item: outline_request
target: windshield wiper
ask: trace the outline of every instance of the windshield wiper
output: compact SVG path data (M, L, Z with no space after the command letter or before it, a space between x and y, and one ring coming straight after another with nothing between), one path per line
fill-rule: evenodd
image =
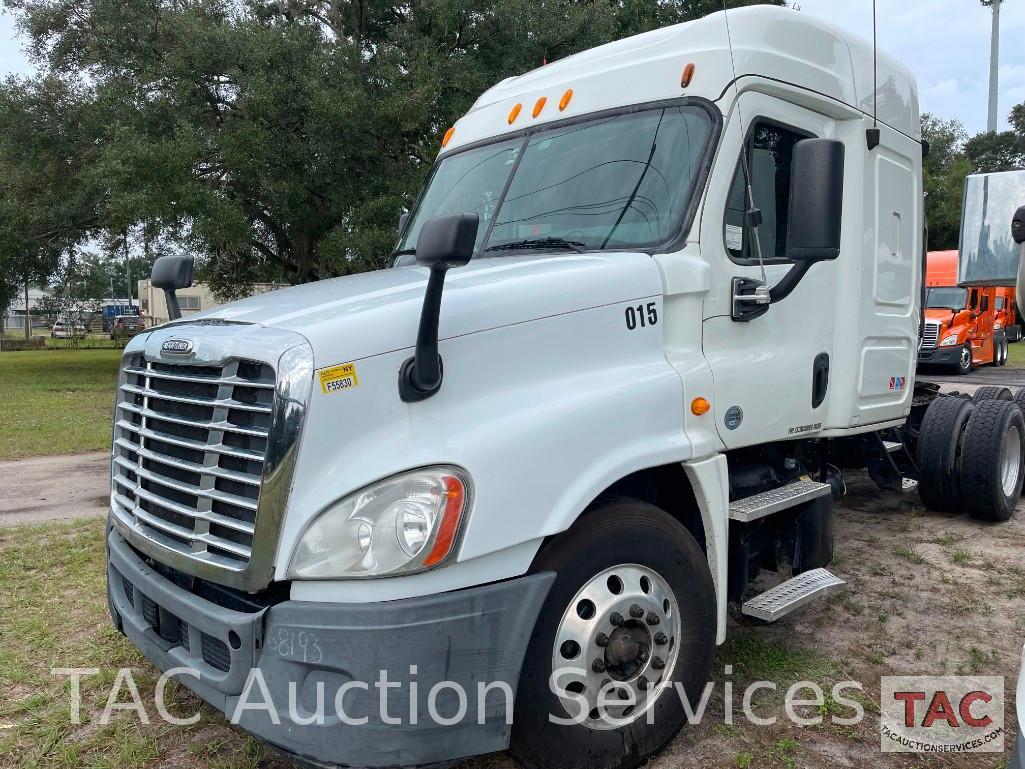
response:
M581 242L568 240L556 237L548 237L537 239L526 239L518 241L512 241L487 247L484 251L542 249L555 248L566 248L580 253L584 253L585 244Z

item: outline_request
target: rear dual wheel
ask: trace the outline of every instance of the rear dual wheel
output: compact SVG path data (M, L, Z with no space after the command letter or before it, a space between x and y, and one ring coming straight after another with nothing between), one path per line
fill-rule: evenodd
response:
M546 546L534 564L533 571L555 571L557 576L536 623L521 673L510 751L527 769L629 769L637 766L666 744L687 721L677 686L696 704L706 682L714 653L716 625L715 595L707 560L693 537L680 523L660 509L636 500L619 499L601 504ZM550 716L568 722L555 724Z
M945 512L967 512L978 519L1004 522L1012 516L1021 494L1025 468L1025 419L1018 401L1011 401L1007 388L985 387L978 390L973 400L954 396L939 397L927 409L920 429L917 460L921 479L919 490L921 500L929 509Z
M961 457L961 485L965 509L976 518L997 522L1005 521L1011 518L1021 494L1025 467L1025 419L1017 404L1003 400L991 400L977 404L966 426Z

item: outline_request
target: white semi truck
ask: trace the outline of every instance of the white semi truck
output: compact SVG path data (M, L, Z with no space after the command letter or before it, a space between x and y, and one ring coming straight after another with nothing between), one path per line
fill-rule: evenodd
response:
M831 574L833 499L842 493L842 468L865 467L884 489L920 492L927 505L1004 521L1021 495L1024 424L1017 405L1002 399L939 397L937 388L913 382L920 327L924 235L919 118L915 81L903 66L880 55L874 90L872 47L792 10L757 6L643 34L559 61L489 89L453 127L415 205L402 223L393 268L274 292L171 323L134 338L125 350L115 412L107 589L114 623L161 670L188 668L181 681L266 743L310 763L376 767L438 763L509 748L525 767L633 767L664 745L686 721L680 690L697 703L730 611L768 622L844 584ZM162 259L153 279L170 292L190 281L191 263ZM779 585L754 596L751 585L766 570L779 575Z

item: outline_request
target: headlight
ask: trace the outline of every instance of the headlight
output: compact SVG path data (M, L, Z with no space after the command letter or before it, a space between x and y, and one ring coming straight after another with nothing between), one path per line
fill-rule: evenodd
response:
M940 343L940 346L950 346L958 344L958 338L956 334L954 335L949 335L946 337L944 337Z
M428 569L445 562L454 551L465 511L469 508L471 493L470 481L464 472L452 467L434 467L404 473L373 485L346 497L327 508L306 529L294 551L287 576L296 579L373 577L401 575Z

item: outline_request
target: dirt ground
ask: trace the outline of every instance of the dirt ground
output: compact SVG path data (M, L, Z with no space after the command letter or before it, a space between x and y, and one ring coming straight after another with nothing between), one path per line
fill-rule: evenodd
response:
M46 521L66 520L107 514L109 504L110 462L109 450L84 454L39 457L0 461L0 525L13 525Z

